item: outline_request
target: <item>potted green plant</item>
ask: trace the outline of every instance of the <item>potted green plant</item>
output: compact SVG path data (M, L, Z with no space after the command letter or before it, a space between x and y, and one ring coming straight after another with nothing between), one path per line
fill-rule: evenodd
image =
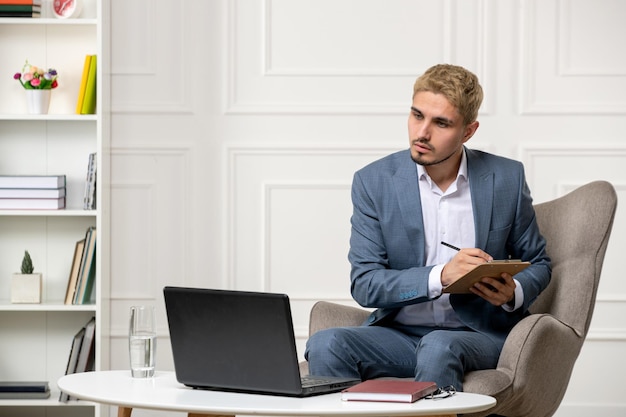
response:
M26 249L24 255L22 262L21 269L21 273L15 273L12 278L11 295L11 303L41 303L42 285L42 273L33 273L34 269L31 257L28 251Z

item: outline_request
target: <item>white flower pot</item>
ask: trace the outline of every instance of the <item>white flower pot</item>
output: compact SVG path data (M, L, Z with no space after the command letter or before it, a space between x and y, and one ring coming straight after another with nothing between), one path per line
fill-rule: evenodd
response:
M41 303L42 285L42 273L24 274L16 274L18 273L12 275L11 294L11 303Z
M48 112L52 89L25 89L26 94L28 110L30 114L47 114Z

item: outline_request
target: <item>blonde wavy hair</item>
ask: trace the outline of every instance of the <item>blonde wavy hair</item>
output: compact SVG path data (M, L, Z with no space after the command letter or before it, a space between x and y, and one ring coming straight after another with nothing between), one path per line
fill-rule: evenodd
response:
M438 64L430 68L414 82L413 97L419 92L426 91L443 95L450 103L456 107L459 113L463 118L465 125L472 123L477 119L479 109L483 99L483 90L476 75L463 67L447 64Z

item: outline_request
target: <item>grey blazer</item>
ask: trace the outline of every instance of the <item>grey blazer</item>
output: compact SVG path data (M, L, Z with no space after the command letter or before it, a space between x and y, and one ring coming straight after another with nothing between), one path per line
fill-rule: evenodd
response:
M355 173L352 186L353 210L349 257L351 265L351 290L353 298L363 307L376 308L365 324L387 324L403 306L427 301L428 275L433 266L425 265L424 230L416 165L407 149L390 155L372 163ZM526 183L523 165L517 161L466 148L468 171L475 223L476 245L497 259L514 258L532 262L532 266L514 276L522 285L524 293L524 306L513 312L507 312L474 295L451 295L450 302L459 317L468 327L491 336L501 343L514 325L528 314L528 307L549 283L551 272L550 261L545 251L545 242L538 229L529 189Z

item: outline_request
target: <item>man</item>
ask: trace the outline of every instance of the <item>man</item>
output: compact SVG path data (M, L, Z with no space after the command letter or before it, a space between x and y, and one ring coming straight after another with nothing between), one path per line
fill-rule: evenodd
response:
M328 329L315 334L308 340L306 354L311 374L359 377L363 380L381 377L413 377L417 380L436 382L440 386L452 385L461 391L465 372L496 367L506 337L513 326L528 314L528 308L550 281L550 262L545 252L545 242L539 231L522 163L464 147L479 127L477 117L482 98L482 89L476 76L462 67L438 64L425 72L415 83L408 123L410 149L398 152L381 159L356 172L352 186L353 215L349 254L352 296L362 306L376 309L363 326ZM498 279L484 277L471 290L473 294L442 294L442 289L478 265L492 260L510 258L530 261L532 265L514 277L505 273Z

